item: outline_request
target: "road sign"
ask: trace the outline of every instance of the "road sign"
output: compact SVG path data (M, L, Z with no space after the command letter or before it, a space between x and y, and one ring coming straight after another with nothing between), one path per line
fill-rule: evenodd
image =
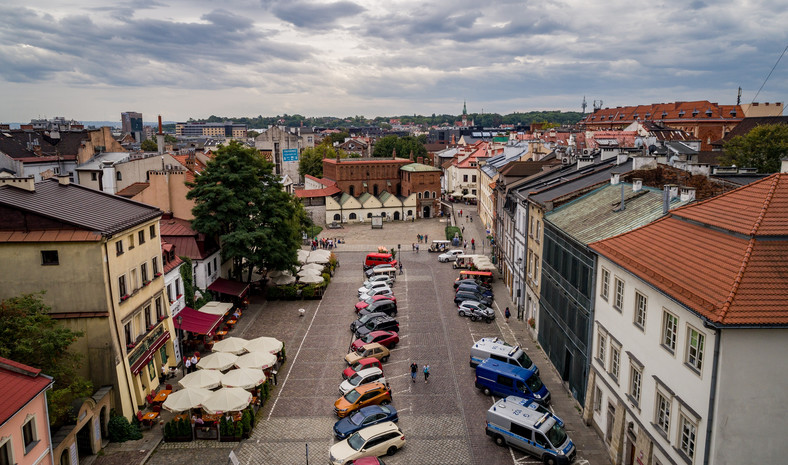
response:
M282 151L283 157L283 162L291 162L298 161L298 149L285 149Z

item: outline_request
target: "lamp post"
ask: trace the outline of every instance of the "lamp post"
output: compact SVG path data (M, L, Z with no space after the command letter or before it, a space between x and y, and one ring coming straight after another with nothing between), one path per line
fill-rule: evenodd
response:
M182 347L182 321L183 319L181 315L177 315L176 319L178 323L178 336L179 348L181 356L182 371L182 375L185 376L185 365L183 357L184 357L184 353Z

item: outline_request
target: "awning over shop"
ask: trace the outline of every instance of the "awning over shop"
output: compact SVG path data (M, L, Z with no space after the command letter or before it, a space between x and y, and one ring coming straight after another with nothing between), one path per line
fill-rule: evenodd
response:
M198 334L212 335L213 332L222 320L223 315L216 315L200 312L189 307L184 307L173 319L175 328ZM178 322L179 317L183 317L181 323Z
M218 279L206 288L211 291L240 298L244 297L248 291L249 286L245 283L230 280L223 278L216 278Z
M170 334L168 331L164 331L158 338L156 338L144 352L130 367L133 374L138 374L145 365L148 364L153 357L156 351L162 347L170 338Z

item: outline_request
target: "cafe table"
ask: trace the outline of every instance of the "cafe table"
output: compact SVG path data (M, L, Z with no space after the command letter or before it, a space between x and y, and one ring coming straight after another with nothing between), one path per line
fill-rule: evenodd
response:
M172 390L162 390L153 398L152 403L155 404L163 403L166 399L171 392L172 394Z

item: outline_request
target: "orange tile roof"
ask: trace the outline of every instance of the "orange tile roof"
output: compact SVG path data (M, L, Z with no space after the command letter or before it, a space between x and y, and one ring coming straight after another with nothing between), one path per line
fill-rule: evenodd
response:
M785 278L788 273L788 190L788 172L770 176L762 180L705 201L676 209L664 218L641 228L589 245L593 250L617 263L679 302L712 322L724 325L788 325L788 282Z

